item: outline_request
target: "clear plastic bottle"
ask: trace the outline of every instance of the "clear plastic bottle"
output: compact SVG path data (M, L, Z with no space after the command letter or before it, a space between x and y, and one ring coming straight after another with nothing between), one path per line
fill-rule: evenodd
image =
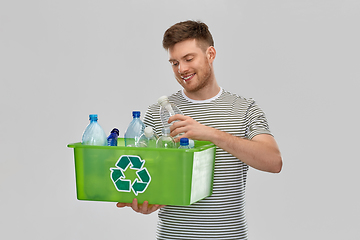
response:
M181 138L180 140L180 144L179 149L190 149L189 143L189 139L187 138Z
M160 106L160 117L164 128L170 127L171 126L171 122L169 125L168 121L170 117L176 114L180 114L183 115L183 114L179 108L173 103L170 102L167 96L163 96L158 99L158 103Z
M119 134L119 130L117 128L113 128L113 129L107 139L107 145L110 146L117 146L117 141Z
M143 134L145 126L143 122L140 119L140 111L134 111L132 112L133 116L133 120L130 123L124 135L125 142L125 146L134 147L136 146L136 143L139 139L142 134Z
M170 102L167 96L163 96L158 99L158 103L160 106L160 117L164 128L169 128L172 124L171 122L169 125L168 121L170 117L176 114L180 114L183 115L183 114L179 108L173 103ZM191 139L189 139L189 143L190 147L194 147L194 141ZM180 134L175 137L181 136L183 134Z
M175 142L173 138L173 137L170 136L170 128L163 128L162 131L162 136L157 140L156 145L157 148L175 148Z
M153 130L152 127L148 126L146 128L145 126L144 133L140 136L139 140L136 145L138 147L149 147L156 148L156 143L159 137L157 135Z
M99 125L98 120L98 115L96 114L90 114L89 117L90 122L88 126L86 128L83 134L82 139L82 144L85 145L91 145L106 146L107 144L107 138L105 133L101 126Z

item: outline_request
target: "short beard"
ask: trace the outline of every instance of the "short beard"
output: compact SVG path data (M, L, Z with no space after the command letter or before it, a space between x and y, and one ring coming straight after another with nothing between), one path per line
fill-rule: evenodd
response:
M194 89L193 89L190 91L187 92L196 92L200 90L206 86L211 78L213 73L212 74L211 68L209 65L207 70L201 78L199 77L201 76L198 76L201 81L199 85Z

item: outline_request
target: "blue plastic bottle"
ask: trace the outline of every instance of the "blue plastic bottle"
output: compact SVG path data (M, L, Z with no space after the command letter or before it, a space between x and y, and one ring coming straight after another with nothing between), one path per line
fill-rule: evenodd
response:
M82 144L87 145L93 145L106 146L107 144L107 138L105 133L101 126L100 126L98 122L98 118L97 114L90 114L89 117L90 123L85 130L82 137Z
M137 143L139 139L142 134L143 134L145 127L144 123L140 120L140 111L134 111L132 112L133 116L133 120L130 123L124 135L125 142L125 146L134 147L136 147L136 141Z
M119 130L116 128L114 128L111 132L107 139L107 145L110 146L117 146L117 141L119 134Z

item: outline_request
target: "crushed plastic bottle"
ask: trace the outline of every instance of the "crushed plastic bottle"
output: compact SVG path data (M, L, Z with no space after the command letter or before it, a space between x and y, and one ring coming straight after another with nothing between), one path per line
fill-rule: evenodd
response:
M90 122L88 126L86 128L83 134L82 139L82 144L85 145L91 145L106 146L107 144L107 138L105 133L101 126L99 125L98 120L98 115L96 114L90 114L89 117Z
M137 143L139 139L142 134L143 134L145 127L144 123L140 120L140 111L134 111L132 112L133 116L133 120L130 123L124 135L125 142L125 146L132 147L136 147L136 141Z
M153 130L152 127L148 126L146 128L145 126L144 133L140 136L139 140L136 145L138 147L147 147L156 148L156 143L159 137L157 135Z
M175 148L175 142L173 138L173 137L170 136L170 128L163 128L162 131L162 136L157 140L156 145L157 148Z
M107 139L107 145L110 146L117 146L117 141L119 134L119 130L117 128L113 128L113 129Z

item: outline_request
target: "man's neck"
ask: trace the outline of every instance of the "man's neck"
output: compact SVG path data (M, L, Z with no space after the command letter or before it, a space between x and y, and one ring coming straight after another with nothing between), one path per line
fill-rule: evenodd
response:
M220 89L219 85L217 83L215 79L213 82L214 83L205 86L199 90L192 92L187 92L184 88L184 91L185 95L191 99L196 100L206 100L214 97L219 93Z

